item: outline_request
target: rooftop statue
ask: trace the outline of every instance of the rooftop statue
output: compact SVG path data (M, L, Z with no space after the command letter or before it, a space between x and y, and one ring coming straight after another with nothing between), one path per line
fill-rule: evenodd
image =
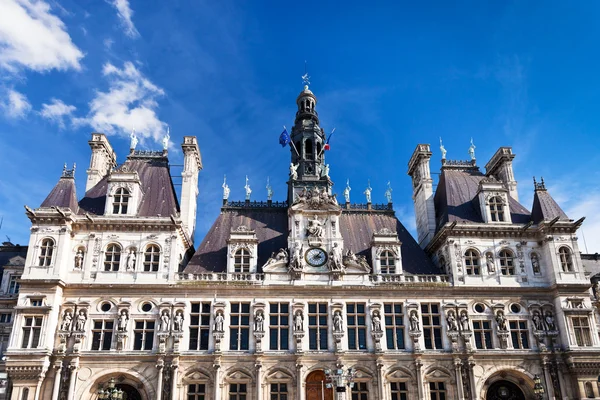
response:
M476 147L473 142L473 140L471 137L471 144L468 151L471 160L475 160L475 149Z
M135 129L133 129L130 135L130 149L135 149L138 143L138 140L135 134Z
M350 202L350 194L351 188L349 185L349 178L347 181L347 184L344 190L343 195L344 193L345 202L348 203Z
M228 200L229 195L230 193L230 189L226 182L226 176L224 176L224 180L222 185L223 191L223 200Z
M248 177L246 175L246 185L244 186L246 195L245 199L248 200L250 200L250 196L252 192L252 191L249 185L248 181Z
M163 150L167 150L168 148L170 137L170 128L167 128L167 134L163 137L162 142L163 146Z
M272 200L273 192L272 188L270 184L270 180L268 176L266 189L267 191L267 198L268 200Z
M445 160L446 158L447 151L443 145L441 137L440 138L440 149L442 156L442 160Z
M371 196L372 188L370 187L370 183L369 181L368 186L365 190L364 193L366 196L367 203L371 203Z
M389 205L390 204L392 203L392 190L390 181L388 181L388 183L387 188L385 192L385 196Z

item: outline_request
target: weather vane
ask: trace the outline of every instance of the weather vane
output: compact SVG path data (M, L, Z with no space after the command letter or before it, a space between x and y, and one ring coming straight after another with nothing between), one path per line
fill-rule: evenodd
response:
M310 86L310 77L307 72L307 64L305 60L305 72L303 76L302 77L303 83L308 86L309 84Z

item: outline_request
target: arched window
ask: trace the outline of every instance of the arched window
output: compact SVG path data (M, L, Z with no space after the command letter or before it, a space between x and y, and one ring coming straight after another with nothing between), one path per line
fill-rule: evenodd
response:
M28 388L24 388L22 394L22 396L21 396L23 400L27 400L29 396L29 390Z
M54 240L50 238L42 239L40 250L39 261L39 266L46 267L51 265L52 257L54 250Z
M305 142L305 157L308 159L312 159L313 155L313 145L312 140L308 139Z
M151 271L155 272L159 270L160 248L156 245L148 245L144 253L144 271L148 272Z
M491 198L489 202L490 211L491 217L491 221L496 222L505 222L504 215L504 207L502 199L497 196Z
M118 271L120 262L121 254L121 247L117 244L109 244L107 248L105 253L104 270L107 271Z
M572 259L570 250L566 247L562 246L559 250L559 255L562 271L567 272L572 271L573 269Z
M502 275L515 275L514 261L514 257L512 253L508 250L501 250L498 257L500 262L500 266Z
M388 250L386 250L381 253L379 257L380 265L380 270L382 274L395 274L396 272L395 261L395 257L394 253Z
M240 272L244 273L249 272L250 268L250 252L245 248L241 248L236 251L234 258L234 272Z
M113 214L127 214L128 202L130 198L130 194L128 190L124 188L118 188L114 195L113 208Z
M480 271L479 254L474 249L470 249L465 252L465 266L467 275L480 275Z
M587 398L595 398L594 392L593 390L593 386L591 382L587 382L584 384L585 390L585 394Z

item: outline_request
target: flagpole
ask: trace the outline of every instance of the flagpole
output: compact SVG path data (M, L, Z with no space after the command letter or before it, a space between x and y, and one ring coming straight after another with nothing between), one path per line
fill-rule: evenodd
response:
M290 138L290 142L289 142L292 147L295 151L298 157L301 158L301 157L296 147L291 139L291 135ZM284 126L283 125L285 131L286 130L287 132L287 129L285 125Z
M325 149L325 144L327 144L327 142L326 142L321 150L321 152L319 153L317 158L320 158L323 153L324 153ZM332 132L330 134L328 139L331 138L331 137L335 131L336 128L333 128Z

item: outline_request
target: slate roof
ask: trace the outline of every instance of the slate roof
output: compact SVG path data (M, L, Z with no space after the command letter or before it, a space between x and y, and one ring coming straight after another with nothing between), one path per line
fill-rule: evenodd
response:
M183 272L188 273L225 272L227 263L227 241L231 231L239 226L244 225L255 232L258 240L258 258L259 272L262 272L262 267L267 261L271 254L281 248L287 248L288 222L287 208L274 208L252 209L240 208L238 209L223 209L221 213L207 234ZM371 253L370 248L373 233L384 228L396 231L402 244L401 248L404 268L405 272L413 274L433 274L440 273L439 269L434 265L403 225L398 221L393 212L343 212L339 224L345 248L349 248L356 254L365 256L371 264Z
M72 212L77 213L78 207L74 177L61 177L50 193L42 203L40 207L51 207L70 208Z
M561 220L569 220L569 218L552 197L545 189L539 189L535 191L531 216L534 223L546 220L552 220L557 217Z
M178 213L180 209L170 173L167 157L149 157L134 155L130 155L123 165L119 166L119 168L125 167L129 172L137 172L141 181L142 197L138 210L138 216L154 217L158 215L165 217ZM87 213L95 215L104 215L108 181L108 176L106 176L96 184L96 185L86 192L85 196L79 203L79 214L83 214Z
M443 168L434 198L434 202L436 211L436 231L440 229L446 222L469 222L482 223L484 222L480 212L478 201L476 197L480 181L486 176L476 167L471 168ZM509 208L513 223L520 223L524 224L530 221L531 217L531 213L522 205L509 195Z
M9 266L14 265L11 263L11 259L18 257L26 258L28 247L24 246L8 244L3 244L0 248L0 267ZM23 263L17 265L24 265L24 260Z

